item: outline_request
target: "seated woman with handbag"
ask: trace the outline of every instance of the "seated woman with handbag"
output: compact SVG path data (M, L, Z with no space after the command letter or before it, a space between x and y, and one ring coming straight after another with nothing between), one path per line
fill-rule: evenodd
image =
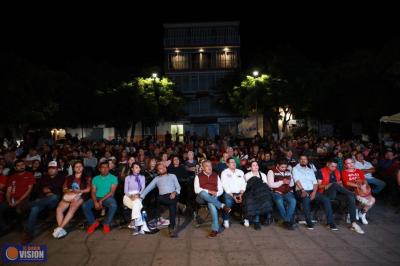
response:
M54 238L60 238L65 237L67 233L64 228L69 222L73 217L75 213L89 195L91 188L91 176L85 176L83 171L85 167L81 161L76 161L73 166L73 174L67 177L66 178L63 188L64 193L62 199L59 204L56 211L56 217L58 225L54 230L53 235ZM68 212L64 217L64 213L68 208Z

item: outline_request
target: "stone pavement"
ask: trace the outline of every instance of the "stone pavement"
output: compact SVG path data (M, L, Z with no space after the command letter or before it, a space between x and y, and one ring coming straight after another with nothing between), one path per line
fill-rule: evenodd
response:
M195 228L191 223L179 233L179 238L173 239L168 238L166 229L154 235L132 236L129 229L113 229L109 235L105 235L99 230L89 237L84 231L77 230L70 233L66 238L58 240L53 239L50 232L45 232L34 240L33 244L47 244L49 254L48 265L137 265L141 266L150 265L205 265L209 266L218 265L364 265L400 265L400 214L395 213L391 207L380 206L374 209L370 216L370 225L363 226L366 235L359 235L347 228L345 222L340 222L339 231L333 232L318 223L312 232L301 226L297 231L288 231L276 225L265 227L260 231L255 231L252 227L245 228L239 224L234 224L215 239L207 239L208 227ZM0 244L9 243L18 243L21 234L16 233L10 233L0 239Z

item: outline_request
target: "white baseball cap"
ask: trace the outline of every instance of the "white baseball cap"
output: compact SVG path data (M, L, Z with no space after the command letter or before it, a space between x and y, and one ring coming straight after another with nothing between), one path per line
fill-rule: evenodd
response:
M56 161L50 161L48 165L48 167L57 167L58 165Z

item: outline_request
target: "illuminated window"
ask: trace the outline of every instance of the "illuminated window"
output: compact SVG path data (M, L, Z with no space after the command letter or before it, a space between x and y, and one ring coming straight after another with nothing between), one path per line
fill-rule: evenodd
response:
M216 67L219 68L236 68L237 66L237 56L235 52L220 52L218 53L217 54L216 63Z
M189 69L190 61L190 54L186 53L175 53L169 55L169 69L174 70L178 70Z

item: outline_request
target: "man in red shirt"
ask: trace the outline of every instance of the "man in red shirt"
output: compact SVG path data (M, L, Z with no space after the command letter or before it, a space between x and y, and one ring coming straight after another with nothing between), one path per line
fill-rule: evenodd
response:
M17 160L15 163L15 174L9 177L7 188L6 197L8 203L11 208L15 208L15 210L19 213L23 212L26 208L28 204L30 194L31 194L33 186L35 183L35 177L29 172L25 171L25 163L21 160Z
M375 204L375 198L371 194L371 189L368 184L367 180L365 179L364 172L360 170L355 168L354 160L351 158L347 158L344 162L345 169L342 173L343 183L350 191L354 191L357 199L360 203L363 209L359 213L359 215L363 224L368 224L368 221L366 219L366 214L370 208Z
M30 173L25 171L25 163L21 160L16 160L14 165L15 169L15 173L11 176L7 178L3 176L0 176L0 232L7 229L5 225L5 218L7 218L2 215L8 210L15 210L18 214L22 214L27 210L28 206L29 197L32 191L33 185L35 184L35 180L34 176ZM1 193L4 191L6 193Z
M4 220L3 214L4 212L8 207L8 205L6 201L5 200L6 189L7 183L7 176L5 176L2 174L4 169L3 165L0 164L0 235L6 228L6 224Z
M3 175L3 169L4 169L3 165L0 165L0 204L4 202L5 200L6 189L7 181L7 176Z
M360 170L355 168L353 159L351 158L347 158L344 162L345 169L342 173L342 176L343 182L346 188L352 191L359 187L360 184L366 183L364 173Z

